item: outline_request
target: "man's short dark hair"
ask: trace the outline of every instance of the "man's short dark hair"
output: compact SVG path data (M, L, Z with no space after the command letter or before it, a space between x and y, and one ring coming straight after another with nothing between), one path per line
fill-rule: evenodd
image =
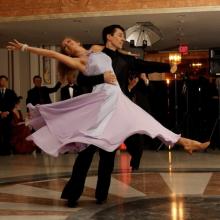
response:
M38 75L36 75L33 77L33 81L35 81L35 79L42 79L42 77Z
M4 75L0 75L0 80L3 79L7 80L8 82L8 77Z
M115 24L113 25L107 26L103 29L102 34L102 36L104 44L106 44L107 40L107 35L109 34L113 35L115 33L116 29L119 29L123 31L123 32L125 31L123 27L119 25Z

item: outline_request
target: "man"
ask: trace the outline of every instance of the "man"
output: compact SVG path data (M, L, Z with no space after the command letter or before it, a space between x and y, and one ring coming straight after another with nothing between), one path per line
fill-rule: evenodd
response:
M8 79L6 76L2 75L0 77L0 155L7 155L11 154L10 138L11 132L10 134L11 129L12 111L14 107L17 97L15 92L12 90L7 88L8 86Z
M30 103L35 106L35 105L40 104L47 104L52 103L49 94L59 91L57 90L61 87L62 83L61 81L58 81L54 87L50 88L49 88L46 86L42 86L42 80L41 76L37 75L36 74L33 78L34 88L30 89L28 92L27 98L26 100L26 104ZM36 150L37 153L40 153L41 151L38 147ZM28 112L29 112L28 108L27 111ZM34 131L33 129L32 131Z
M74 72L71 72L67 74L67 85L61 88L61 100L64 100L75 97L79 95L83 94L83 90L77 83L77 81L78 73Z
M27 98L26 100L26 104L30 103L34 105L39 104L47 104L51 103L51 100L49 94L56 92L61 86L62 82L60 81L58 81L54 87L50 88L49 88L46 86L42 86L42 78L38 75L37 75L33 77L34 88L30 89L28 92Z
M119 49L122 49L123 44L125 40L124 29L119 25L112 25L103 29L103 39L105 46L102 52L106 53L107 55L111 57L112 61L113 68L120 86L123 92L128 95L128 79L130 72L139 73L146 72L144 73L159 72L169 72L172 67L168 64L161 63L155 62L149 62L137 59L135 57L123 54L118 52ZM84 186L87 173L92 161L93 156L97 149L97 147L91 145L83 151L79 153L75 161L73 168L72 175L70 179L64 188L62 193L61 198L68 199L68 207L75 207L79 198L83 191ZM114 160L116 151L112 152L107 152L99 148L99 155L100 157L98 171L98 177L95 195L97 204L102 204L107 200L108 192L111 180L111 174L114 168ZM100 78L103 77L101 74Z

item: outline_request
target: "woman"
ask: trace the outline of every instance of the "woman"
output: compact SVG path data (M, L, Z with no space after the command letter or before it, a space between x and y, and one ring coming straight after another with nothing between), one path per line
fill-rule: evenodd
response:
M207 148L209 142L202 143L192 140L184 138L168 130L147 113L129 100L122 92L118 84L114 85L104 83L99 85L95 86L92 93L76 97L76 98L52 104L42 105L34 107L29 105L32 118L31 124L37 131L28 138L33 141L42 149L49 154L56 156L60 153L72 150L79 151L83 149L88 145L92 144L101 148L107 151L114 151L125 139L133 134L138 133L145 134L153 138L158 137L164 144L173 146L176 143L184 147L184 149L190 153L195 150L201 150ZM96 52L88 51L80 45L80 43L70 38L65 38L62 43L61 47L64 54L45 49L31 47L15 40L9 43L8 49L26 51L55 59L67 66L73 69L77 69L84 74L90 76L107 71L113 71L110 57L101 52ZM131 118L135 118L134 122Z
M10 142L13 148L15 154L22 154L31 153L36 149L36 145L31 141L27 141L26 138L28 136L31 134L30 130L25 124L25 120L24 122L23 116L20 109L20 101L22 97L17 97L17 99L15 101L15 105L12 111L12 124L11 137Z

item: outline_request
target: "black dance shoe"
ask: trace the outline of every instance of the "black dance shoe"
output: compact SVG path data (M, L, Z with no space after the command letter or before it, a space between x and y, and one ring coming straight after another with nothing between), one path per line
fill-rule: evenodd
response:
M96 202L96 204L101 205L106 203L107 201L107 199L97 199Z
M71 208L75 208L78 204L78 202L76 200L68 199L67 204L68 207Z

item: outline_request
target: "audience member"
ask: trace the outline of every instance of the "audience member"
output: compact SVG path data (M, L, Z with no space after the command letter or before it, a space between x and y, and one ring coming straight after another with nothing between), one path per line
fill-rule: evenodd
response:
M52 93L56 92L61 86L62 82L58 81L54 87L50 88L46 86L42 86L42 78L38 75L37 75L33 77L34 88L30 89L28 92L27 98L26 100L26 104L30 103L34 105L39 104L47 104L51 103L51 100L49 94Z
M36 148L35 144L31 141L26 141L26 137L30 135L32 133L31 132L28 126L25 125L25 121L22 114L20 106L20 101L22 97L20 96L21 97L17 97L12 113L11 134L10 143L13 149L13 152L16 153L21 154L28 153L32 153Z
M77 83L78 72L74 71L70 71L67 75L67 85L65 85L65 86L61 88L61 100L64 100L75 97L79 95L83 94L83 90L82 89Z
M7 155L11 154L12 149L10 144L11 128L12 112L16 98L17 97L14 91L10 89L8 89L8 79L5 75L1 75L0 78L0 155Z

